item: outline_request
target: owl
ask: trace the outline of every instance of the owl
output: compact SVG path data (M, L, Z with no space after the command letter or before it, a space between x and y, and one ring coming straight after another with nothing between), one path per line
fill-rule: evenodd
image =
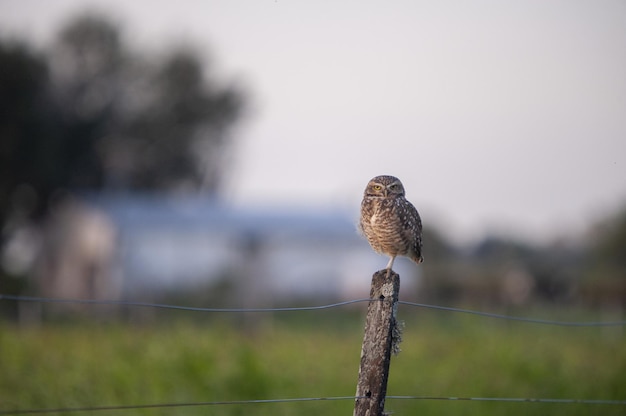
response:
M391 271L396 255L406 256L418 264L423 261L422 252L422 226L419 214L415 207L405 198L405 190L400 180L394 176L385 175L372 178L366 187L361 205L361 214L359 224L359 229L366 238L371 246L376 252L391 256L386 268Z

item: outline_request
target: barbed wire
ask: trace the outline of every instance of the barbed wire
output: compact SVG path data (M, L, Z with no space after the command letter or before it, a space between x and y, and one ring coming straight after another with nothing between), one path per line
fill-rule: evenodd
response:
M49 413L89 412L100 411L126 410L160 408L192 407L209 406L241 405L260 404L283 403L297 402L324 401L355 400L361 397L353 396L339 396L337 397L297 398L271 399L238 400L226 401L196 402L170 403L134 405L106 406L69 407L63 408L37 409L28 409L0 410L0 415L36 414Z
M81 304L94 305L109 305L122 306L145 307L186 311L214 313L257 313L278 312L311 311L335 308L360 303L375 301L381 301L377 299L363 298L322 305L297 307L251 308L218 308L185 306L142 302L109 300L49 298L0 294L0 300L24 302ZM575 327L593 327L626 326L626 321L604 321L586 322L562 321L523 317L500 314L436 305L404 301L398 301L398 304L414 307L468 314L491 318L538 324L547 325Z
M155 308L199 312L224 313L272 312L307 311L328 309L352 304L368 302L372 299L366 298L344 301L331 304L314 306L292 307L260 308L221 308L195 307L143 302L108 300L79 299L44 298L40 297L9 295L4 295L0 294L0 300L46 303L62 303L77 304L100 305L130 306Z
M614 400L592 399L566 399L544 398L506 398L472 397L456 397L422 396L399 396L387 395L385 399L412 400L422 400L445 401L467 401L490 402L528 403L544 403L567 404L603 405L626 405L626 400Z
M366 399L366 396L338 396L334 397L294 398L217 401L170 403L131 405L107 406L94 406L53 408L0 410L0 415L41 414L52 413L89 412L146 409L188 407L242 405L267 404L324 401L336 401ZM392 396L386 396L386 399L409 400L455 401L499 402L518 403L541 403L564 404L605 405L613 405L626 406L626 400L580 399L531 398L465 397L423 396Z
M485 312L449 307L426 304L403 301L398 301L399 304L416 307L438 310L475 315L480 316L498 319L502 319L530 323L549 325L577 327L588 327L611 326L626 326L626 321L613 321L583 322L561 321L532 318L521 317Z

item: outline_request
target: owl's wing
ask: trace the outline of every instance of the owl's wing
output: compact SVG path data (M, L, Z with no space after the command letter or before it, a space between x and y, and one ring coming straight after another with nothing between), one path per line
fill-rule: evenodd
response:
M422 247L422 224L420 216L416 208L407 200L406 208L407 210L407 220L404 226L405 235L411 243L411 259L417 263L423 262Z

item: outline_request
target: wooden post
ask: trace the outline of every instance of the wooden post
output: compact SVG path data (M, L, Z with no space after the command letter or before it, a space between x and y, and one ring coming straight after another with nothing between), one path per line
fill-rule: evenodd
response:
M388 273L386 269L373 273L370 296L371 301L368 306L365 330L362 348L354 412L354 416L383 416L391 354L399 351L398 344L400 340L399 329L396 322L396 315L400 280L398 274L392 271Z

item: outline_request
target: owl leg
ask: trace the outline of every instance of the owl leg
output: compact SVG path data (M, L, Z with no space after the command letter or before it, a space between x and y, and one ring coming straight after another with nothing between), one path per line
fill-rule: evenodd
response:
M386 269L391 270L396 256L394 255L392 255L386 267Z
M394 255L391 256L386 268L387 272L386 277L388 280L392 271L392 266L396 256Z

